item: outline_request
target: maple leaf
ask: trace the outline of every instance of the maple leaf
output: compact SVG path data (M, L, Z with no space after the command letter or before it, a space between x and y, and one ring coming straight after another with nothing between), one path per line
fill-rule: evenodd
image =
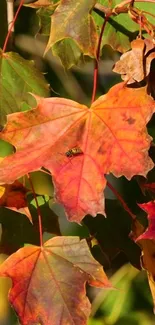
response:
M144 239L148 239L153 240L155 239L155 201L151 201L147 203L139 204L139 205L144 211L148 213L148 217L149 225L146 231L142 234L138 236L137 241Z
M43 166L51 171L55 188L57 200L64 205L67 214L71 221L81 222L82 218L87 214L94 216L98 213L104 214L104 206L103 191L106 185L106 181L104 174L112 173L117 177L124 175L129 179L134 175L145 175L154 165L148 154L151 138L147 133L146 124L150 120L155 108L155 103L152 98L148 95L145 87L134 89L126 87L124 83L120 83L111 88L109 92L94 102L90 109L73 101L61 98L36 98L38 102L37 108L26 112L13 114L8 116L8 122L1 134L2 139L12 143L17 149L16 153L0 160L0 184L9 183L31 171L38 170ZM80 149L80 154L74 155L71 158L67 157L68 150L75 147Z
M28 191L19 181L15 181L14 183L10 185L6 184L4 186L0 186L0 207L2 207L2 206L10 209L22 214L25 214L32 223L32 218L28 207L27 205L26 194Z
M41 8L38 10L37 11L37 15L39 19L39 31L38 29L39 34L49 36L50 32L51 24L51 17L53 13L55 8L54 8L50 6L50 7Z
M25 195L28 191L19 181L15 181L14 183L10 185L6 184L6 185L0 187L0 206L12 207L16 207L18 209L25 207L27 204Z
M144 228L141 224L137 219L134 222L134 224L133 233L136 241L140 246L142 250L142 264L143 268L147 271L148 279L153 299L154 305L154 313L155 311L155 201L151 201L151 202L140 204L139 205L144 211L148 213L148 220L149 224L147 229L144 232Z
M30 108L30 105L34 104L34 100L27 92L32 92L38 95L47 97L49 94L49 86L46 82L44 77L35 67L32 61L24 60L19 54L11 52L3 53L0 50L0 124L4 124L6 121L6 117L5 119L6 114L24 110Z
M120 73L123 80L127 81L128 84L134 83L135 81L139 82L143 80L146 76L147 77L150 71L151 62L155 57L155 47L153 43L153 41L145 39L146 40L138 39L131 42L131 44L132 50L129 51L125 53L121 56L119 61L115 63L115 65L113 69L114 72Z
M51 29L48 43L46 48L45 53L51 49L55 56L59 56L61 60L65 67L69 68L79 60L81 53L88 56L92 57L96 57L96 53L98 41L98 36L93 18L90 14L90 12L95 4L95 0L85 0L87 1L79 0L77 3L77 0L67 1L69 0L61 0L52 17ZM68 54L68 48L73 52ZM68 64L64 63L69 60ZM70 57L73 56L73 58Z
M127 15L121 14L117 14L109 17L105 27L102 39L102 43L101 48L105 45L109 45L116 51L123 53L131 49L131 41L135 39L135 35L139 33L139 21L138 24L136 19L134 22L135 13L137 18L144 18L143 11L145 12L145 17L147 17L147 22L145 21L146 30L149 31L149 30L153 32L154 21L154 17L152 16L152 12L154 12L154 3L148 2L144 3L140 3L136 1L134 8L135 11L133 15L130 10ZM101 5L98 0L95 7L100 10L100 5L102 12L102 4L108 9L113 9L113 13L119 13L118 9L123 8L123 2L119 0L112 1L102 0ZM93 11L92 15L100 33L103 23L103 15ZM148 37L143 29L142 33L144 37ZM135 63L137 60L135 57ZM144 28L144 24L142 28Z
M118 51L122 53L128 51L131 47L131 42L135 37L135 32L136 34L138 28L137 27L138 25L134 22L132 21L128 15L127 14L124 20L124 15L114 15L116 16L110 16L106 24L103 35L101 47L103 48L104 45L108 45L112 47L115 51ZM96 24L98 28L100 32L103 24L103 17L98 15L96 12L93 12L92 15ZM111 8L110 4L109 3L108 7ZM106 6L107 8L107 3L106 1ZM128 33L126 32L128 29Z
M40 323L43 325L70 324L85 325L90 312L90 304L85 291L85 285L87 281L91 285L103 288L113 288L105 274L102 267L91 255L85 240L80 241L78 237L56 237L47 241L43 247L31 246L26 247L19 250L8 258L0 267L0 276L10 277L13 282L13 286L9 294L9 300L17 312L20 322L24 325L30 325Z

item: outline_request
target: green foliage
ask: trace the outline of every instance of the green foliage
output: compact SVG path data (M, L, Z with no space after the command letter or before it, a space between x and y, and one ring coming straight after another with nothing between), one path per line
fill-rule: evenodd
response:
M0 70L1 74L0 87L0 123L3 124L6 122L6 115L14 112L21 111L26 109L30 109L35 103L34 99L30 96L29 92L45 97L49 95L49 87L44 77L35 67L33 62L26 60L16 53L11 52L3 54L1 51L0 58Z
M150 302L148 299L147 281L145 273L139 273L136 269L132 267L128 264L127 264L122 267L111 277L111 281L116 289L115 291L110 292L108 291L104 292L100 291L96 296L93 302L92 307L92 316L88 324L93 325L103 324L108 325L121 325L126 324L131 325L153 325L153 318L154 318L151 314L150 306ZM145 308L141 305L143 300ZM96 315L103 315L99 316Z

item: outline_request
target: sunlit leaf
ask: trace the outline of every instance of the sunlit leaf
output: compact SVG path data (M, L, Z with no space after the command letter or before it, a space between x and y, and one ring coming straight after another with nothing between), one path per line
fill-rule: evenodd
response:
M139 25L134 21L130 18L132 17L126 13L120 13L122 14L115 15L110 17L107 24L106 25L103 36L102 41L102 46L105 45L110 45L113 49L123 53L124 52L125 52L131 48L130 42L135 39L135 38L138 34L140 29ZM150 13L151 14L154 12L155 8L155 4L150 2L151 3L143 3L135 2L134 4L134 8L137 8L141 12L145 11ZM118 5L121 5L121 1L123 4L123 1L118 0L114 0L109 2L106 0L100 0L99 3L106 7L113 8ZM99 33L101 28L103 24L104 19L95 12L93 12L93 16L96 24L98 27ZM150 15L145 13L146 16L149 22L150 23L154 24L154 18ZM142 31L147 35L146 31Z
M117 177L123 175L130 179L134 175L145 175L154 165L148 155L151 138L147 133L146 124L152 116L155 108L155 104L152 98L148 95L145 87L134 89L126 87L124 83L120 83L110 89L106 95L100 97L89 109L85 106L77 103L73 101L61 98L37 98L38 102L37 108L26 112L13 114L8 117L8 122L5 128L1 133L1 138L13 144L18 151L14 154L1 160L0 167L0 184L12 182L16 179L32 171L38 170L43 166L51 171L55 187L57 200L63 204L70 220L80 222L86 214L90 214L95 217L98 212L104 214L104 208L103 191L106 185L106 181L104 174L111 172ZM68 157L68 149L72 152L72 148L81 152Z
M7 276L11 278L14 283L9 295L9 299L19 317L20 322L24 325L28 325L38 323L45 325L60 324L86 324L90 311L90 304L85 291L85 285L87 281L91 285L103 288L112 288L101 266L91 255L85 240L79 241L79 237L56 237L46 242L43 247L32 246L28 246L19 250L4 262L0 267L0 276Z
M52 17L52 21L50 35L48 43L46 48L46 52L52 49L54 55L60 56L60 53L63 49L63 56L61 55L61 60L65 67L70 67L76 63L78 57L80 57L79 52L84 55L87 55L91 57L96 57L96 52L98 40L98 37L95 24L90 12L95 2L94 0L85 0L87 1L79 0L78 2L75 0L68 2L68 0L61 0ZM75 53L69 53L68 42L70 47L72 47L72 52L75 51ZM65 66L65 61L67 61L69 65ZM59 45L61 47L59 50ZM74 60L76 56L76 61ZM67 46L66 43L66 39L67 41ZM72 43L75 42L75 45ZM64 61L63 57L65 57Z

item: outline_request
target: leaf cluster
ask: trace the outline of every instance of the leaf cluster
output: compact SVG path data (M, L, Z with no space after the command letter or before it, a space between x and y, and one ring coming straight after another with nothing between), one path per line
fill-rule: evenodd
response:
M91 309L91 305L86 294L86 283L99 288L115 290L103 269L114 269L114 260L119 266L129 261L138 270L145 269L147 273L154 304L155 304L155 251L154 247L155 233L155 208L154 195L155 191L154 170L154 133L155 91L153 78L155 53L154 35L155 29L155 4L151 1L113 0L87 1L77 0L38 0L34 2L25 3L25 7L33 8L38 18L38 29L35 42L42 38L46 43L43 58L57 56L65 69L84 66L88 60L95 63L91 105L84 105L68 98L50 96L53 85L49 85L45 77L35 65L33 61L23 58L19 53L6 51L10 30L0 54L0 168L0 221L2 228L0 252L10 255L0 266L0 276L12 278L12 287L9 293L9 300L16 312L21 324L28 325L87 324ZM105 94L96 99L97 81L99 62L104 54L106 44L119 53L119 57L113 68L113 72L118 73L123 81L116 84ZM82 240L77 236L64 236L61 226L60 218L54 211L55 203L63 206L67 220L86 227L89 236ZM113 193L114 199L105 199L107 188ZM20 8L25 2L21 0L17 12L20 16ZM125 184L126 192L121 193L121 184ZM113 178L116 185L111 184ZM13 22L15 26L17 16ZM136 192L131 196L132 191Z

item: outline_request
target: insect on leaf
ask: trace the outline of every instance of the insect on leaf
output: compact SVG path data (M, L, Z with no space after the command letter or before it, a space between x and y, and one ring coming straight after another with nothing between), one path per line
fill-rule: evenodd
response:
M113 173L117 178L123 175L129 179L135 175L145 175L154 165L148 154L151 138L147 132L146 125L150 119L155 109L155 102L147 93L146 87L134 89L126 87L124 83L120 83L111 88L109 92L94 102L89 110L86 106L70 100L61 98L36 98L38 102L37 108L21 113L16 113L8 116L8 122L1 134L2 139L12 143L16 148L16 153L5 158L2 158L0 162L0 184L9 183L29 172L39 170L42 166L49 170L52 174L55 188L55 194L58 201L64 205L69 220L80 223L83 217L87 214L94 216L98 213L104 214L104 202L103 191L106 185L106 180L103 174ZM83 153L68 158L65 153L76 147L80 148Z

